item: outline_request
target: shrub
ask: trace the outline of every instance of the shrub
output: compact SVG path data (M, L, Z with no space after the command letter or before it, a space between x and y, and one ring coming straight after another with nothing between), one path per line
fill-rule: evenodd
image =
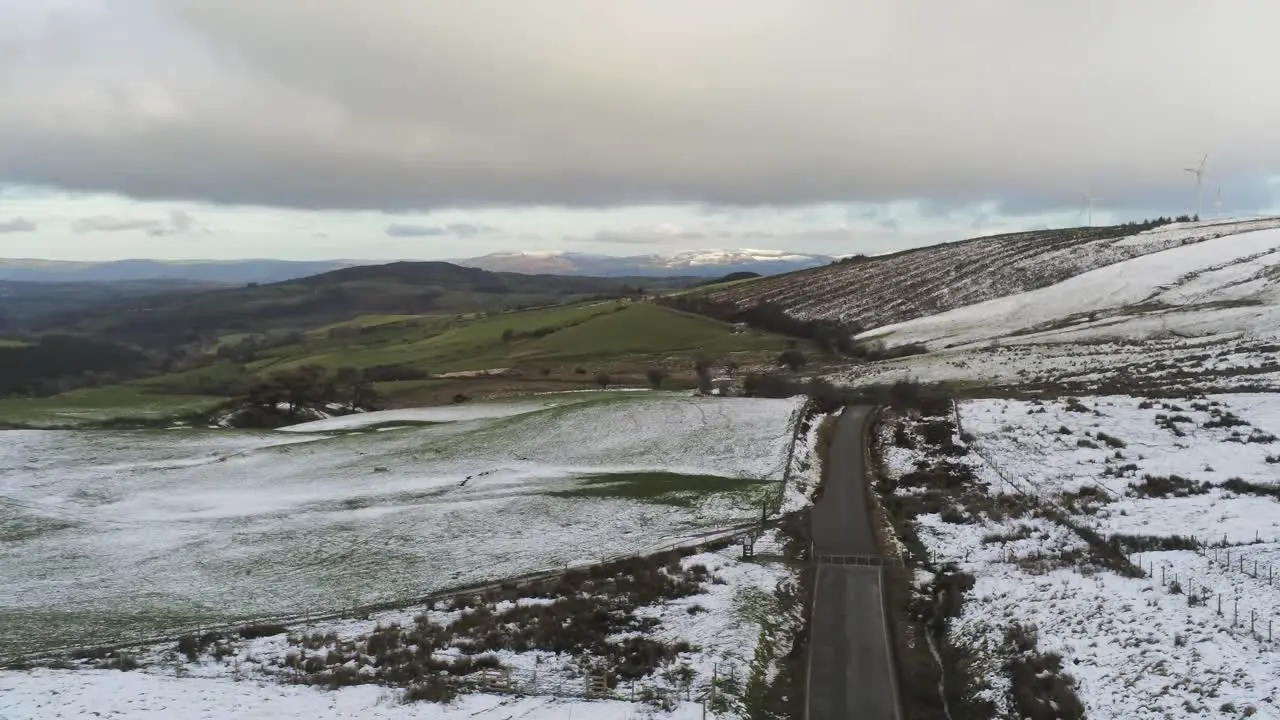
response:
M803 387L788 377L774 373L750 373L743 379L743 394L749 397L780 398L792 397L803 392Z
M1095 434L1096 439L1112 448L1119 449L1127 447L1127 445L1124 441L1100 431Z
M1178 475L1162 476L1148 475L1143 475L1143 481L1139 484L1130 484L1130 487L1138 497L1185 497L1207 493L1211 486L1206 482L1198 483Z
M247 640L284 634L289 631L285 626L277 624L257 624L244 626L239 629L239 635L242 639Z
M777 359L777 364L781 366L785 366L794 373L806 365L807 359L802 351L792 348L781 352Z
M660 389L662 383L668 375L664 369L654 367L656 368L650 368L646 371L646 375L653 389Z
M415 684L406 689L403 699L405 704L417 702L449 703L457 697L458 693L457 687L442 677L437 675L428 676L424 681Z
M896 422L893 433L893 443L896 447L908 449L915 449L916 445L914 440L903 422Z
M602 389L606 389L611 383L611 379L609 375L603 372L597 374L595 377L595 381Z

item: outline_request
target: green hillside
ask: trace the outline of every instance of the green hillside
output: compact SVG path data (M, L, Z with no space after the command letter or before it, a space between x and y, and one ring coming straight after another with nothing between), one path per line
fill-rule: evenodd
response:
M390 365L412 367L432 374L503 367L534 367L613 358L700 351L711 353L782 349L783 338L759 334L734 334L730 325L646 303L600 302L567 307L504 314L431 326L396 327L389 332L372 334L369 338L313 339L267 351L266 357L247 365L254 375L309 364L366 368Z

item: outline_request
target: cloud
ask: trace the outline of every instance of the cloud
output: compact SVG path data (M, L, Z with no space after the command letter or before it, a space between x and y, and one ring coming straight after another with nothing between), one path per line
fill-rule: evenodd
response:
M121 232L141 230L154 230L163 226L162 221L154 219L126 217L122 216L95 216L76 220L73 224L74 231L78 233L101 232Z
M398 238L425 237L437 237L454 236L465 239L488 233L496 232L497 228L488 225L471 223L453 223L442 225L427 225L396 223L392 223L384 230L387 236Z
M19 217L4 221L0 221L0 234L11 233L19 233L34 232L38 230L38 226L35 222L25 218Z
M76 220L73 224L73 229L76 233L105 232L111 233L137 231L144 231L153 236L163 236L188 233L204 229L189 212L182 210L170 210L167 220L140 217L103 215L87 217Z
M168 0L101 5L108 10L62 12L0 38L0 66L15 69L0 90L0 181L119 192L135 197L303 207L400 210L519 205L603 206L671 202L742 205L919 199L952 206L999 199L1010 213L1072 205L1083 188L1116 206L1187 210L1195 203L1194 184L1182 170L1209 152L1209 181L1243 203L1280 162L1280 144L1273 141L1280 110L1267 91L1280 49L1269 35L1280 22L1280 5L1253 1L1083 0L1067 3L991 0L852 3L841 0L665 0L620 4L582 0L438 2L387 0L358 9L337 0L275 0L270 3Z
M587 236L569 238L568 242L579 243L622 244L651 245L702 241L712 236L701 230L687 230L673 224L661 224L657 225L642 226L620 229L604 229Z

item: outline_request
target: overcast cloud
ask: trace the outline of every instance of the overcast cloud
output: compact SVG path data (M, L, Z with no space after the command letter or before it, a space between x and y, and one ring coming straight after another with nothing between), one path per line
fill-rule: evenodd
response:
M1008 212L1076 204L1084 188L1116 204L1148 208L1186 197L1191 176L1181 171L1209 151L1210 183L1227 185L1233 198L1271 196L1262 180L1280 164L1280 97L1271 74L1280 66L1279 6L1254 0L1076 0L1065 2L917 0L861 4L843 0L653 0L612 4L593 0L387 0L357 5L341 0L138 0L63 2L76 11L40 12L20 0L0 0L0 94L0 181L133 196L318 208L404 210L530 204L610 206L650 202L793 205L827 201L884 202L908 197L947 205L996 200Z

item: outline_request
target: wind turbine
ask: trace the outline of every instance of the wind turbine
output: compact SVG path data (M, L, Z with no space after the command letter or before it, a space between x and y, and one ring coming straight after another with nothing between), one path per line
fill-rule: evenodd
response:
M1087 225L1092 228L1092 220L1094 207L1096 202L1101 199L1087 192L1081 192L1081 198L1085 201L1086 205L1083 211L1087 211Z
M1202 185L1203 177L1206 172L1207 153L1205 153L1199 166L1195 168L1184 168L1184 171L1195 174L1197 190L1197 217L1201 217L1203 208L1203 189Z
M1220 220L1222 217L1222 189L1220 185L1216 187L1215 206L1215 214Z

